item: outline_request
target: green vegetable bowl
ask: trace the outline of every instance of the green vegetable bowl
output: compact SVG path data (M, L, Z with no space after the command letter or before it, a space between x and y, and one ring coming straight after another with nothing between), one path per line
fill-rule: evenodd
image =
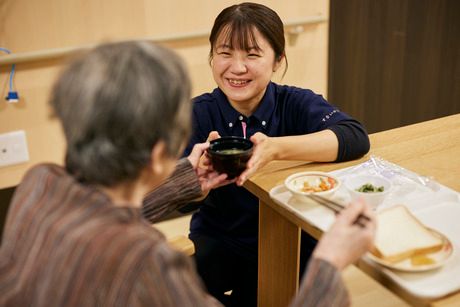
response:
M344 181L344 185L348 191L350 195L352 200L362 199L368 204L375 210L377 209L380 204L382 204L385 199L388 195L392 187L392 183L387 179L381 176L375 175L356 175L348 178Z

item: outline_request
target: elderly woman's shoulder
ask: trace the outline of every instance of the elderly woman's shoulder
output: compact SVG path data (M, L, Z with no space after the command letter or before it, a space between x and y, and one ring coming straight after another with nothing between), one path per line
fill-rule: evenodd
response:
M50 163L43 163L41 164L37 164L28 169L23 178L23 180L33 177L42 176L61 176L66 174L66 172L64 168L56 164Z

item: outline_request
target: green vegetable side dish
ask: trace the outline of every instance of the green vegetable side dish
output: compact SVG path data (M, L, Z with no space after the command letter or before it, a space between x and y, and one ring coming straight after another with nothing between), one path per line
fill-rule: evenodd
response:
M383 186L377 187L369 183L367 183L356 189L356 191L366 193L373 193L382 192L384 191L384 187Z

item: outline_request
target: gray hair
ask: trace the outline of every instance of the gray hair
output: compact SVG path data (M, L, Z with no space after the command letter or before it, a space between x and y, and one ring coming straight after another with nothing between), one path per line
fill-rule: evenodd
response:
M151 162L151 152L155 144L160 140L165 141L168 155L178 157L184 143L188 140L191 122L190 82L185 68L179 57L172 52L162 47L145 42L124 42L101 45L74 62L63 72L54 87L50 101L55 113L61 122L67 142L66 163L67 170L81 181L106 186L110 186L137 178L142 170Z

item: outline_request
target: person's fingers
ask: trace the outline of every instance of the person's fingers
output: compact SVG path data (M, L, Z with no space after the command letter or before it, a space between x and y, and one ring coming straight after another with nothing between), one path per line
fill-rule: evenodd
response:
M261 159L258 152L256 151L248 161L246 165L246 168L238 178L237 183L239 186L243 185L245 181L257 171L260 159Z
M204 166L211 166L212 164L211 165L211 160L210 160L207 158L203 158L205 157L201 158L201 165Z
M220 176L221 175L227 175L225 174L220 174L216 172L208 172L207 177L208 180L211 180L216 178Z
M242 186L247 179L251 174L251 169L246 168L237 178L236 183L238 186Z
M263 142L263 141L266 137L266 135L260 132L258 132L256 133L250 137L250 141L254 143L254 145L256 145L262 142Z
M227 174L218 174L214 172L208 179L203 182L202 183L202 190L209 190L222 186L226 185L230 183L234 182L234 180L228 180L227 178Z
M194 169L198 167L198 164L203 153L209 146L209 143L197 143L199 144L195 144L191 152L187 158L188 158Z
M247 179L248 178L248 174L246 171L244 172L238 177L237 176L236 182L237 186L242 186Z
M198 177L200 177L204 175L206 172L207 174L207 170L199 167L199 169L198 167L195 171Z
M236 182L237 178L232 178L234 179L226 179L221 182L218 186L221 187L219 186L224 186L229 184L234 183Z
M257 167L256 168L257 162L260 159L258 150L255 150L252 155L251 157L246 164L246 168L238 177L236 183L238 186L242 186L247 179L248 178L256 171Z
M212 163L210 158L206 150L205 152L200 158L200 167L210 170L212 170Z
M200 148L198 149L202 152L204 152L208 147L209 149L210 144L207 140L207 142L201 143L194 144L196 145L194 147Z
M362 212L359 214L362 214L358 217L358 221L362 224L369 230L373 232L375 230L376 224L376 217L375 213L369 205L365 203L365 201L361 199L361 200L357 201L362 205Z
M256 162L259 158L257 153L254 153L251 157L247 162L246 165L246 169L248 169L253 168Z
M209 142L216 139L220 138L220 136L218 132L216 131L211 131L208 136L207 141Z
M203 178L203 182L206 182L207 185L212 186L217 183L216 182L216 181L223 180L228 176L225 174L219 174L215 172L210 172L212 173L207 173L205 178ZM220 176L220 180L219 178Z
M365 205L364 214L364 215L368 217L369 219L366 223L366 228L369 233L370 237L372 237L372 240L375 236L375 233L378 226L377 223L377 219L376 214L369 205Z
M339 217L338 215L337 221L340 223L353 224L357 219L359 215L364 213L365 205L360 199L359 201L353 202L340 212Z
M362 211L360 212L361 216L358 215L357 222L358 220L359 224L353 224L359 227L353 227L354 233L355 238L359 238L359 244L361 245L363 253L371 248L375 237L376 227L376 218L375 214L370 206L366 204L362 199L353 205L356 207L361 207ZM362 217L366 215L366 218Z
M206 143L199 143L195 144L190 155L191 156L195 157L200 158L204 152L209 146L210 145L209 142L204 142Z
M236 183L238 186L242 186L246 180L254 174L257 169L254 165L253 167L247 168L246 169L243 173L238 176Z
M198 177L202 178L206 178L210 175L207 175L214 172L213 170L209 168L203 167L199 166L201 167L196 168L195 171L198 176Z
M363 201L361 201L365 204L364 209L364 214L370 218L371 219L375 221L376 219L376 214L374 210L373 211L372 207L367 204Z

